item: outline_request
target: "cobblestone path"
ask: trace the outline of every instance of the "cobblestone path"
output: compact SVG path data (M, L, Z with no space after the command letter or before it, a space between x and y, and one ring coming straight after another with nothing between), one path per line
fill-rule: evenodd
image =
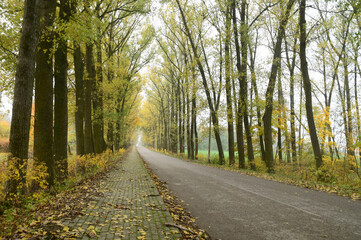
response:
M115 169L108 173L107 178L101 179L99 197L95 197L88 203L88 207L83 210L83 215L75 218L63 221L63 224L71 229L77 230L80 239L127 239L131 240L142 239L180 239L181 235L177 229L165 227L163 223L174 223L160 196L154 183L149 176L142 161L139 157L137 152L134 148L125 160L119 163Z

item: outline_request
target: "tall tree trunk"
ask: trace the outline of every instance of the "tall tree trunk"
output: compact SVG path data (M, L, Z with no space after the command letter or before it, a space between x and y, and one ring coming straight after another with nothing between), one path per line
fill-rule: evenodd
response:
M259 141L261 153L261 157L264 162L265 160L265 153L263 135L263 131L261 130L262 126L262 120L260 106L260 99L259 95L258 90L256 79L255 66L255 55L256 53L255 52L253 57L251 45L250 48L249 46L251 58L250 63L251 76L251 80L255 96L256 104L257 119L258 129Z
M278 30L276 43L274 48L274 52L273 59L269 81L266 93L266 103L265 112L263 118L264 125L265 147L265 160L268 173L269 172L274 172L273 146L272 133L272 121L273 101L273 97L276 79L277 73L281 60L282 40L285 32L285 28L288 22L290 14L291 9L294 4L295 0L288 0L285 12L282 17L280 23Z
M103 152L106 148L104 137L104 125L103 102L103 88L102 90L103 82L102 52L101 45L101 39L99 39L96 45L96 59L97 63L96 72L96 79L93 84L93 98L92 96L93 102L93 134L94 152L98 154Z
M15 178L9 178L6 184L6 199L11 200L11 196L19 189L23 192L25 187L25 171L20 170L26 165L28 157L29 139L30 126L34 80L35 65L39 31L39 10L41 6L40 1L36 0L26 0L24 4L24 11L19 49L18 61L16 67L15 80L14 97L12 109L12 115L10 133L9 149L10 155L7 161L13 165L13 170L18 170L20 174Z
M187 158L190 159L191 159L191 155L193 151L192 145L191 142L191 134L192 130L191 123L191 115L190 98L189 96L190 94L189 90L190 92L188 77L187 80L187 88L186 92L187 98L187 115L186 113L187 123L186 129L187 135Z
M293 164L297 163L297 158L296 137L295 116L295 104L294 95L295 97L294 88L295 80L294 71L296 63L296 50L297 38L295 38L292 53L293 51L292 62L288 61L288 65L290 73L290 115L291 135L290 139L291 143L291 147L292 159ZM287 54L287 58L289 59L288 55L288 51Z
M197 126L197 111L196 98L194 98L195 114L194 122L194 126L195 142L195 159L198 159L199 149L199 140Z
M254 153L253 148L252 135L249 122L248 100L247 73L247 62L248 54L247 50L248 42L248 26L246 20L246 14L247 2L246 0L242 0L241 11L241 54L242 58L240 66L238 70L240 75L240 89L241 107L243 116L244 126L246 134L247 144L247 150L248 162L252 170L255 170L256 168L254 161ZM239 55L239 45L237 50L238 40L236 43L236 51Z
M353 131L351 101L350 87L349 80L349 76L348 67L347 56L345 52L344 54L343 62L344 66L344 85L346 96L346 101L347 121L347 132L348 134L346 142L347 142L347 153L349 158L352 159L355 155L353 144L353 136L352 131Z
M182 141L182 146L181 153L184 153L185 151L185 137L186 131L185 133L186 117L187 119L186 112L186 101L184 89L183 83L182 85L182 116L182 123L183 121L182 128L182 132L181 136L182 138L181 143Z
M113 25L111 25L111 27L108 45L108 56L107 54L110 63L108 68L107 79L109 84L111 84L113 82L114 76L113 66L114 62L113 53L113 49L112 44L114 40L113 33ZM108 121L107 136L107 144L108 148L114 151L114 122L113 118L110 118ZM112 97L110 93L106 96L106 97L109 102L111 102Z
M303 81L303 85L305 94L306 108L306 112L309 129L311 140L313 150L316 163L316 168L320 168L322 164L322 156L316 129L314 121L312 105L312 89L308 71L307 61L306 56L306 21L305 16L306 0L300 0L300 16L299 20L300 34L300 51L301 69Z
M54 185L55 175L55 164L53 156L53 55L50 50L53 48L54 32L49 28L53 26L55 16L56 6L56 0L48 0L50 1L45 1L41 9L40 37L37 55L35 78L35 111L34 134L34 155L35 163L38 164L45 163L48 175L47 180L50 188ZM33 187L38 188L35 183Z
M193 161L195 158L194 152L195 152L195 137L194 135L195 131L194 127L195 129L194 119L195 121L195 110L194 101L195 95L193 86L195 81L195 77L194 74L195 70L193 67L192 70L193 75L192 82L191 99L191 111L190 115L191 123L190 143L190 156Z
M227 114L228 134L228 138L229 160L229 165L234 165L235 161L234 150L234 131L233 120L232 97L231 75L230 60L230 52L231 30L231 7L229 3L227 3L226 19L226 23L225 28L226 26L225 48L225 71L226 93Z
M84 63L80 47L76 42L74 45L74 67L75 75L76 97L76 108L75 117L76 139L76 143L77 155L82 155L85 153L84 146L84 78L83 80L84 74Z
M58 43L58 47L55 54L55 90L54 88L55 95L54 118L54 155L56 166L56 172L57 178L61 181L67 178L68 172L67 149L68 144L67 140L68 128L68 102L67 73L68 69L67 52L68 48L67 41L63 36L59 36ZM65 25L69 20L71 14L70 9L69 0L60 0L60 11L59 13L60 19ZM62 31L60 34L64 34Z
M358 136L357 141L360 142L361 140L361 126L360 115L358 99L358 78L357 80L358 72L357 66L358 62L358 49L356 49L355 54L356 54L355 59L355 64L354 87L356 111L357 123L357 132ZM359 145L358 149L359 153L359 160L361 164L361 148Z
M278 142L277 140L278 155L279 163L282 163L283 161L282 148L282 127L281 129L282 121L282 100L281 93L282 89L281 82L281 65L279 66L278 79L278 118Z
M236 117L236 129L237 143L238 155L238 159L239 163L237 167L245 169L246 168L245 161L244 141L243 134L243 121L242 102L240 94L238 94L238 103L237 105L235 100L235 105L237 106ZM238 38L238 30L237 26L236 9L236 2L237 1L233 0L231 5L232 9L233 31L235 39L236 51L237 62L236 63L238 72L240 75L241 70L241 65L240 50ZM235 85L234 88L234 93L236 97ZM240 76L238 77L240 80Z
M210 157L211 153L211 130L212 126L211 113L209 116L209 125L208 140L208 163L211 163Z
M194 44L193 38L187 24L183 10L179 2L179 0L176 0L179 10L181 14L182 21L185 28L186 34L188 38L191 45L192 50L197 64L202 78L203 87L204 87L209 107L212 115L212 119L214 128L214 132L217 144L219 155L219 162L222 166L224 163L224 154L220 136L219 124L218 117L215 110L215 106L213 104L211 97L210 92L207 81L203 66L200 60L195 43Z
M95 81L96 76L94 63L93 56L93 44L87 43L86 46L86 66L87 74L86 78L84 82L84 148L85 154L89 154L94 153L93 139L92 128L92 92L93 84Z
M182 104L182 100L181 81L179 77L178 80L177 92L178 98L178 109L177 109L179 116L178 130L179 142L179 151L181 154L184 153L184 135L183 129L184 121L184 117L182 109L183 109Z

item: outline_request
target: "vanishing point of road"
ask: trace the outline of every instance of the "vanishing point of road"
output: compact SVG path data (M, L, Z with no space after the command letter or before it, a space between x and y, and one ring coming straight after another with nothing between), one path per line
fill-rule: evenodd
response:
M227 171L202 165L195 164L154 152L142 147L138 147L139 153L159 178L166 182L175 195L184 201L186 207L196 219L196 224L206 230L213 239L229 240L234 239L238 240L245 239L249 240L258 239L283 239L287 240L308 239L361 239L361 201L355 201L333 194L315 191L234 172Z

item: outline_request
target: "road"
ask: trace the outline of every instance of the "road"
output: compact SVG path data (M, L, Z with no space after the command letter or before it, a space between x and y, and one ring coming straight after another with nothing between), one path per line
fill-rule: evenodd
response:
M160 179L167 182L169 189L173 191L175 195L184 201L186 207L196 219L196 223L208 232L213 239L229 240L234 239L240 240L245 239L249 240L258 239L285 239L289 240L304 239L361 239L361 201L355 201L333 194L315 191L281 183L270 181L264 179L201 165L195 164L154 152L142 147L138 147L138 152Z

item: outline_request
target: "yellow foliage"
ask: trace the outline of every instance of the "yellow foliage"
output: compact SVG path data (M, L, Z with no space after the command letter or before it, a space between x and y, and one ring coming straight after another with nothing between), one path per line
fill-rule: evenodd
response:
M26 177L26 188L31 191L33 186L38 186L42 189L48 188L47 179L48 175L45 163L29 159L27 162L20 166L20 170L17 167L17 159L7 159L6 154L3 158L0 154L0 201L5 198L4 189L6 181L10 179L20 180L20 171L23 171ZM68 158L68 178L72 179L80 179L85 175L85 176L106 170L117 162L121 158L122 158L126 151L125 149L120 149L118 152L114 153L110 150L105 151L104 153L95 155L74 156ZM36 191L38 192L32 193L32 199L39 199L43 198L43 192Z

